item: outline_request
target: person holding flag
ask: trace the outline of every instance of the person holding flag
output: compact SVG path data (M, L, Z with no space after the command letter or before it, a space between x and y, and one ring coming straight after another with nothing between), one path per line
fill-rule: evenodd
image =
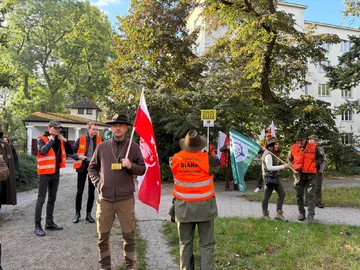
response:
M116 214L119 221L124 242L124 247L125 269L134 269L135 265L135 231L136 227L135 220L135 206L134 191L135 193L134 175L144 175L146 168L140 148L138 144L126 138L126 133L130 124L126 116L116 114L107 124L111 125L111 131L114 137L100 144L96 148L88 168L88 174L92 182L98 191L97 210L96 214L98 239L99 261L102 269L111 269L110 234L114 219Z
M279 140L275 137L271 137L266 139L266 149L262 156L262 175L265 183L265 177L272 172L278 175L278 170L282 169L289 168L290 164L278 165L278 161L279 159L276 154L279 150ZM274 190L278 193L277 208L276 215L274 219L284 221L286 221L284 217L282 208L285 195L285 191L280 181L277 185L269 184L265 184L264 196L262 203L263 218L270 219L268 208L268 203L271 196Z
M214 249L215 245L214 236L214 220L218 215L218 211L216 202L213 175L220 165L220 161L218 157L210 154L205 149L207 142L206 138L200 136L196 130L192 130L187 133L186 137L180 140L180 146L182 150L170 158L170 165L174 178L174 188L172 194L175 199L173 206L175 218L178 228L180 251L180 269L195 269L193 249L194 232L197 225L200 242L200 269L205 269L210 270L214 269Z
M227 167L226 171L225 182L225 189L226 191L230 191L231 190L230 185L231 182L233 182L233 178L231 162L230 155L230 140L228 135L225 140L224 144L220 149L220 151L225 153L225 159L226 161L225 166ZM239 191L239 185L234 183L234 190Z

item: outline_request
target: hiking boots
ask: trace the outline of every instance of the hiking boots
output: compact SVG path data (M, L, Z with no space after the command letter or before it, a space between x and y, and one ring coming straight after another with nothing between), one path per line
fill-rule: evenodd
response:
M286 221L285 217L283 215L283 211L281 210L277 210L275 218L274 217L275 220Z
M314 216L315 215L308 215L308 222L314 222L315 221Z
M88 221L90 223L95 223L95 221L92 217L90 212L88 212L86 217L86 221Z
M225 190L228 191L232 190L230 189L230 185L228 184L225 185Z
M305 219L305 214L304 213L300 213L298 217L299 222L300 221L304 221Z
M269 220L271 219L269 215L269 211L263 211L263 218Z
M45 225L45 229L48 230L63 230L63 227L59 226L53 222L51 223L46 223Z
M34 233L38 236L42 237L46 235L44 231L41 226L41 224L36 224L35 226Z
M81 216L80 213L80 211L76 211L76 213L72 221L74 222L72 223L78 223Z
M240 191L239 186L240 185L234 184L234 190L236 191Z
M324 208L324 205L322 203L318 203L317 202L316 207L320 208Z

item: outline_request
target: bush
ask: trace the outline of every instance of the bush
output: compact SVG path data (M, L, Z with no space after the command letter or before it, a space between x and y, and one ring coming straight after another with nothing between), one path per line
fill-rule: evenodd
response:
M19 154L19 169L16 174L16 180L17 186L20 191L28 190L36 187L37 185L37 161L35 157L27 154L25 153L21 153L23 154Z

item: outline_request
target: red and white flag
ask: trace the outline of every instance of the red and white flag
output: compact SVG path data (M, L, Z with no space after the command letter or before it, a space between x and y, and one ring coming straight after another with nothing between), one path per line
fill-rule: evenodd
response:
M274 122L272 121L270 126L269 129L268 134L271 134L272 137L276 137L275 129Z
M146 171L144 175L137 178L138 182L138 197L140 201L152 207L157 211L159 210L160 201L161 195L161 176L155 137L153 128L152 124L145 100L143 91L140 98L140 105L139 103L137 114L134 123L135 132L140 136L140 146L141 150L146 166Z

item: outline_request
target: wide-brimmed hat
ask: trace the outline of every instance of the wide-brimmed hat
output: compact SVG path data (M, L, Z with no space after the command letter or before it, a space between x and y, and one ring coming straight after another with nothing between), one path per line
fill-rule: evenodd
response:
M312 135L308 138L310 139L317 140L319 140L319 137L316 135Z
M129 125L133 125L133 124L128 122L128 120L127 116L123 115L121 115L115 114L112 119L111 121L106 122L106 124L110 124L109 125L118 123L123 124Z
M307 139L307 135L303 132L302 131L298 131L295 138L296 140Z
M279 142L279 141L280 140L275 137L269 137L271 138L267 138L266 141L266 146L268 146L274 143Z
M182 150L184 150L190 152L197 152L205 148L207 141L203 136L200 136L196 130L192 130L188 132L185 138L180 139L179 143Z
M60 123L60 122L55 120L51 120L48 125L49 127L58 128L63 128Z

